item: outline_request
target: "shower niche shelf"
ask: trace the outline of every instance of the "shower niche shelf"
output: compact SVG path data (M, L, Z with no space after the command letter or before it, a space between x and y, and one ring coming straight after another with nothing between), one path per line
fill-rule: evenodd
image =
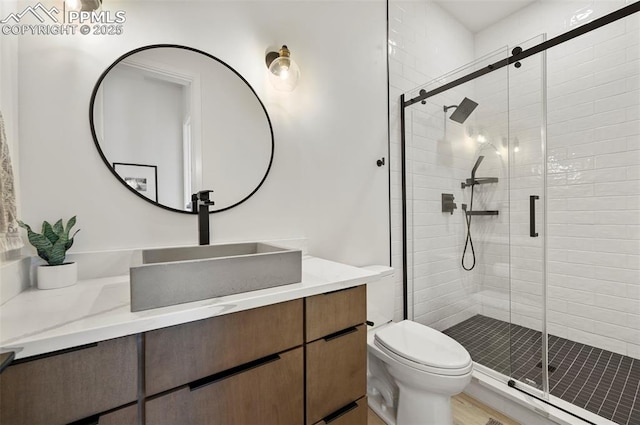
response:
M469 187L480 184L496 183L500 180L496 177L477 177L479 178L474 178L466 179L466 181L461 183L461 188L463 189L467 187Z
M469 216L495 216L499 215L499 211L497 210L487 210L483 211L465 211L466 215Z

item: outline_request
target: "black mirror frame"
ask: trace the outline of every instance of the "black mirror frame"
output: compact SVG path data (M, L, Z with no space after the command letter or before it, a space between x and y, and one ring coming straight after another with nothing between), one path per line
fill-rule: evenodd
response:
M210 214L226 211L243 203L256 193L264 183L270 171L273 161L275 147L273 127L270 117L265 106L253 88L245 78L232 67L223 61L210 54L198 49L186 46L173 44L154 44L137 48L126 53L115 60L99 77L95 85L91 95L89 109L89 117L91 132L94 142L100 156L107 167L120 183L137 196L154 205L170 211L187 214L197 214L197 212L176 209L159 203L148 198L137 191L129 185L119 176L106 157L100 146L96 132L94 118L94 106L97 94L100 86L109 71L126 58L138 52L158 48L177 48L186 50L201 54L214 60L222 65L231 71L244 82L254 95L262 108L265 114L269 127L271 139L271 153L268 166L264 176L252 192L238 202L227 207L215 210L211 210Z

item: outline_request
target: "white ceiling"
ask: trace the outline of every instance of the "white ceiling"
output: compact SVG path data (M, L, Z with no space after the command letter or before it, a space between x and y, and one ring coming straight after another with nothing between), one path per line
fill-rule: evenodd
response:
M436 0L435 2L453 16L473 33L476 33L486 28L530 4L538 0Z

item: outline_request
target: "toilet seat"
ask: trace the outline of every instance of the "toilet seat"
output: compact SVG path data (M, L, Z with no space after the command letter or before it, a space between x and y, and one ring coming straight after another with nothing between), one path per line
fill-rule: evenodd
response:
M456 376L463 375L471 372L473 367L472 359L466 349L456 341L444 334L428 327L409 320L405 320L385 327L374 335L374 344L383 352L400 363L413 368L438 375Z

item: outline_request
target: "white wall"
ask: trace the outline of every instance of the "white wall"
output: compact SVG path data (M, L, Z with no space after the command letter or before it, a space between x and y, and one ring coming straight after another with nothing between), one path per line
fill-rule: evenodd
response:
M156 166L157 181L153 183L149 182L147 196L160 203L181 210L185 210L183 157L183 122L185 114L184 86L173 82L147 77L126 67L116 67L110 71L109 76L103 82L104 86L102 98L104 123L104 130L98 136L103 153L110 163L129 163ZM115 169L122 178L131 177L126 171ZM155 186L157 190L151 190L151 185Z
M473 35L432 1L421 2L389 0L389 65L390 95L391 191L393 266L396 270L396 301L395 320L402 318L402 233L400 131L399 95L424 85L435 78L473 60ZM410 282L417 281L419 286L409 289L409 296L417 295L416 314L423 315L430 313L429 317L422 318L431 325L440 322L437 326L443 326L449 317L455 316L467 308L466 296L468 289L461 280L458 263L453 257L461 239L452 235L459 235L461 219L458 213L453 218L436 212L430 216L436 221L431 222L424 214L425 223L419 223L423 249L416 262L416 276L409 275ZM415 194L423 197L418 201L430 200L431 212L439 210L440 192L451 192L453 180L433 178L442 168L433 152L438 148L434 140L423 139L424 145L416 151L417 155L430 155L429 169L424 169L416 185L421 187ZM443 302L454 298L463 303L453 309L443 307ZM452 241L444 251L437 245L445 239ZM414 307L413 298L409 298L409 308ZM425 201L418 208L427 207ZM413 267L409 267L409 272L415 271ZM437 258L430 258L431 253ZM415 107L419 115L419 107Z
M79 232L73 251L85 251L195 243L197 236L196 217L164 211L137 198L115 180L100 159L91 140L87 113L91 90L100 73L121 54L146 44L169 43L188 45L209 52L234 67L252 85L265 104L273 122L276 146L273 167L263 187L248 202L226 212L211 215L212 242L307 237L311 254L357 265L388 262L389 250L387 169L375 167L376 159L387 155L385 2L379 1L351 2L235 2L168 2L110 1L104 7L126 10L127 19L122 36L25 36L20 39L19 65L20 77L22 218L30 223L78 214ZM299 87L292 93L278 93L269 86L263 56L286 42L302 71Z

